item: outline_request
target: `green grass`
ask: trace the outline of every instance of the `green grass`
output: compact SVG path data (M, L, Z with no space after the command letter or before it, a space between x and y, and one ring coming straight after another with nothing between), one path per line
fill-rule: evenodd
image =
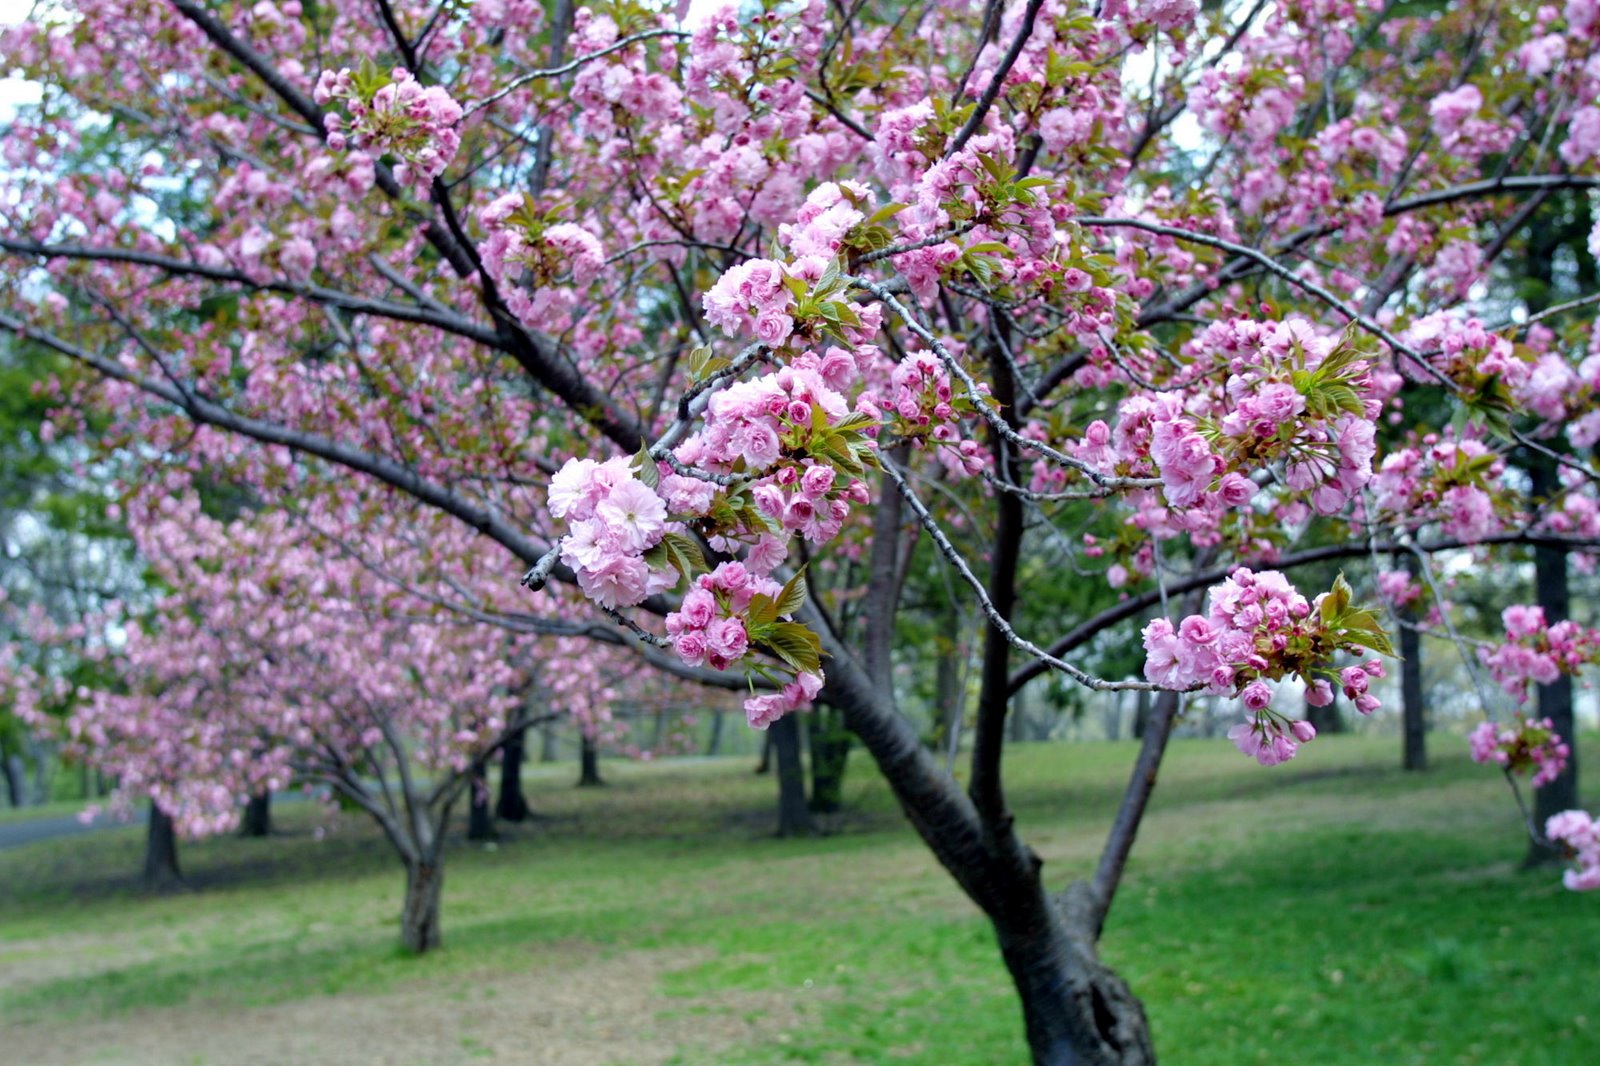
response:
M545 817L491 850L459 844L447 860L443 951L415 960L393 948L402 877L374 833L351 814L322 842L311 837L308 806L278 809L288 833L267 841L220 839L183 847L184 871L202 890L176 897L144 898L133 887L142 841L136 828L0 852L0 1021L67 1031L86 1018L160 1021L167 1010L217 1004L231 1010L324 997L379 996L420 988L466 999L537 968L652 957L674 959L645 989L656 1017L686 1022L742 1013L775 1033L714 1052L680 1037L675 1061L1000 1063L1023 1059L1018 1010L986 924L905 827L885 786L857 754L847 789L851 807L826 838L771 840L771 781L750 775L750 761L607 767L611 788L571 790L567 770L535 779L531 799ZM1400 774L1393 740L1321 738L1294 763L1268 772L1245 762L1224 742L1176 742L1104 940L1103 953L1145 1000L1164 1063L1250 1063L1600 1063L1600 1019L1589 971L1600 943L1600 899L1564 892L1553 872L1516 869L1525 846L1511 799L1498 777L1465 761L1459 743L1438 736L1439 768L1423 776ZM1025 746L1007 754L1017 817L1057 883L1091 865L1134 750L1127 744ZM488 1047L462 1037L461 1056L488 1055ZM25 977L44 958L61 972Z

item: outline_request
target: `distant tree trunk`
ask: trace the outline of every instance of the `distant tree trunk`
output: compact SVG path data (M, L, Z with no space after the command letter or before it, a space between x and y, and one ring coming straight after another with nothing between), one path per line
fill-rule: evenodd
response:
M19 756L6 753L3 747L0 747L0 772L5 778L6 794L10 807L17 808L23 807L23 798L22 785L25 771Z
M829 814L838 812L842 806L842 786L852 742L852 738L844 722L842 712L833 707L819 706L807 720L808 740L810 745L812 786L809 808L812 812Z
M1574 716L1572 678L1564 674L1552 684L1540 686L1538 692L1538 714L1552 720L1554 730L1571 746L1571 752L1566 767L1556 779L1535 792L1535 822L1541 832L1547 818L1555 814L1579 807L1578 780L1578 755ZM1566 553L1560 547L1541 545L1535 548L1535 573L1537 602L1544 612L1546 623L1551 624L1569 619L1570 611ZM1541 462L1532 466L1534 497L1548 496L1555 488L1554 474L1549 464ZM1559 857L1551 850L1530 844L1527 865L1558 861Z
M185 887L178 864L175 832L172 818L152 802L149 815L143 878L144 889L153 892L168 892L177 890Z
M403 949L414 954L422 954L439 947L441 942L440 903L443 880L442 861L436 855L432 860L408 861L406 865L407 881L401 921L401 937Z
M1137 691L1136 697L1134 719L1132 725L1132 734L1134 739L1143 739L1147 720L1151 712L1153 704L1152 697L1148 691Z
M814 830L807 803L801 753L801 735L796 715L792 713L783 716L768 729L776 756L779 800L777 835L783 837L810 835Z
M472 841L492 841L499 838L495 826L487 778L485 761L481 759L473 764L467 791L469 795L469 814L467 838Z
M762 753L754 772L759 775L769 773L771 769L771 763L774 747L774 737L770 728L763 735Z
M247 802L241 821L239 832L240 837L261 838L270 836L272 831L271 818L270 792L264 791L256 795L252 795Z
M577 787L601 787L604 783L598 770L598 748L595 739L584 732L582 736L580 759L580 776Z
M32 805L39 806L47 804L50 799L50 774L51 750L49 746L25 739L29 756L33 759Z
M559 761L559 735L553 725L541 728L541 749L540 760L544 763L550 763Z
M507 738L502 747L500 784L494 816L509 822L519 823L527 820L531 812L523 787L521 773L526 754L525 749L526 730L518 730Z
M706 752L706 756L715 756L719 754L723 736L725 720L725 713L719 710L712 712L712 726Z
M959 643L952 638L948 641L941 639L937 642L938 654L936 659L935 688L935 709L937 717L938 737L946 751L952 750L952 745L959 743L958 736L961 727L962 705L961 664L959 654Z
M1421 638L1416 626L1421 613L1413 605L1401 610L1402 625L1400 629L1401 681L1403 728L1402 768L1408 771L1422 771L1427 769L1426 742L1427 721L1422 679ZM1405 569L1415 581L1420 575L1420 562L1415 555L1406 552L1402 561Z

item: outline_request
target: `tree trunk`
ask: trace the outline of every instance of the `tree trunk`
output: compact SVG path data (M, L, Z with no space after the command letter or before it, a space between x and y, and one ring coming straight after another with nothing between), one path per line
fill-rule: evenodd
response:
M1421 653L1421 637L1416 627L1420 614L1414 605L1402 610L1400 631L1401 681L1403 728L1402 768L1408 771L1422 771L1427 769L1426 744L1427 723L1423 687ZM1420 576L1420 561L1412 553L1406 553L1403 559L1404 567L1414 580Z
M473 764L468 785L469 801L469 814L467 838L472 841L492 841L498 839L492 811L485 762L481 759Z
M440 902L443 880L442 860L435 856L431 861L407 862L406 890L401 919L401 938L403 949L414 954L423 954L441 945Z
M521 774L526 755L525 745L526 730L519 730L508 737L502 748L502 768L495 816L508 822L519 823L527 820L531 813L524 791Z
M1088 910L1075 922L1061 914L1036 883L1011 903L1015 909L995 921L1000 950L1020 996L1027 1040L1035 1066L1146 1066L1156 1061L1147 1020L1141 1003L1123 979L1099 961L1092 934L1085 931ZM1080 884L1070 896L1087 888Z
M842 806L842 786L851 746L851 737L844 723L842 713L835 708L819 706L808 719L807 725L811 756L811 770L812 784L809 808L812 812L828 814L839 812Z
M262 838L270 836L272 831L271 820L270 792L264 791L259 794L251 796L247 802L238 833L241 837Z
M778 815L777 836L782 837L809 835L814 831L807 803L801 754L801 736L796 714L792 713L779 718L768 730L776 756L778 787Z
M4 775L7 798L10 806L17 809L23 806L23 798L22 789L24 770L19 756L7 753L0 747L0 775Z
M176 839L173 821L169 815L152 802L149 813L147 839L143 876L144 889L153 892L170 892L186 887L178 865Z
M1540 686L1538 692L1538 714L1552 720L1554 730L1572 748L1566 766L1556 779L1535 792L1535 822L1541 831L1547 819L1558 812L1579 808L1577 736L1575 731L1572 678L1563 674L1553 684ZM1570 611L1566 553L1560 547L1541 545L1535 548L1536 595L1548 626L1567 619ZM1547 463L1533 466L1535 496L1547 495L1555 486L1553 473ZM1557 861L1559 856L1552 850L1531 843L1526 862L1531 865Z
M770 729L763 734L762 749L760 758L754 772L759 775L770 773L774 743L774 736Z
M1140 690L1136 693L1136 697L1132 727L1132 735L1134 739L1143 739L1147 721L1153 706L1151 694L1147 691Z
M719 710L712 712L712 724L706 752L707 756L715 756L719 754L724 731L725 713Z
M596 741L587 734L583 734L581 743L579 787L601 787L604 783L598 770L598 749Z
M559 762L559 736L556 729L552 726L546 726L541 729L541 749L540 760L544 763Z

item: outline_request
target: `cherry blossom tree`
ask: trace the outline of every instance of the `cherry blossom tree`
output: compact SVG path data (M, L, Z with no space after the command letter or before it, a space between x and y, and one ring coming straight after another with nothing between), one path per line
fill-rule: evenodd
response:
M1233 743L1266 766L1294 757L1315 735L1281 692L1375 711L1395 596L1369 573L1399 553L1432 585L1440 551L1506 558L1540 547L1586 561L1600 542L1591 450L1600 434L1600 358L1590 355L1594 293L1528 311L1503 266L1551 213L1572 214L1600 181L1600 8L1472 1L1424 11L1358 0L1197 5L1192 0L697 4L347 3L70 0L5 33L2 54L43 96L10 123L0 204L0 326L100 375L59 389L60 432L108 416L107 448L134 449L251 489L264 522L331 526L330 575L351 562L438 609L489 628L597 641L676 678L746 689L749 723L760 729L821 702L836 709L882 771L919 835L994 926L1037 1062L1152 1062L1143 1007L1095 949L1186 691L1237 698ZM1003 777L1004 726L1016 692L1047 672L1100 692L1157 691L1130 783L1094 872L1052 889L1009 813ZM985 624L967 789L959 787L896 705L896 622L915 554L931 555ZM1067 623L1030 602L1031 587L1062 572L1118 590L1117 605ZM1141 678L1098 678L1079 665L1086 642L1139 622L1146 658ZM1593 824L1572 811L1529 832L1578 856L1574 887L1592 886ZM1507 776L1562 742L1509 721ZM1295 569L1341 559L1362 583L1300 590ZM258 556L242 542L213 577L244 582ZM1507 651L1490 668L1543 680L1545 663ZM1548 657L1562 674L1582 660L1550 625ZM1519 474L1532 456L1557 473L1540 489ZM514 560L530 593L506 600Z

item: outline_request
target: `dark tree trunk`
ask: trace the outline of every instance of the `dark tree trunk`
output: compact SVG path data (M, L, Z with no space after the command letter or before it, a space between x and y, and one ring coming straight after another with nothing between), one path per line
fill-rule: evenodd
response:
M1141 690L1137 692L1132 727L1132 738L1142 740L1145 734L1146 725L1153 706L1153 701L1149 692Z
M772 725L769 730L776 755L778 787L778 815L777 836L784 837L812 834L813 827L805 793L804 772L801 755L801 735L796 715L792 713L785 715Z
M485 762L481 759L473 765L468 786L469 802L469 813L467 838L472 841L491 841L499 839L494 822Z
M247 802L240 824L239 836L249 838L262 838L270 836L272 831L271 818L270 792L264 792L251 796Z
M442 861L437 857L430 861L407 862L406 890L401 919L401 941L404 949L414 954L422 954L439 947L441 942L440 903L443 880Z
M24 770L19 757L5 752L3 748L0 748L0 774L4 775L7 798L10 806L17 809L23 806L23 795L22 791Z
M501 760L502 768L495 816L509 822L519 823L527 820L531 812L523 787L521 773L526 754L525 747L526 730L520 730L509 736L503 746Z
M150 809L143 876L144 889L153 892L171 892L186 887L179 870L174 824L170 816L152 802Z
M706 756L715 756L719 754L724 731L725 713L720 711L712 711L712 724L706 752Z
M763 735L762 750L760 758L754 772L759 775L769 773L771 769L774 744L774 736L770 729Z
M1426 742L1427 721L1423 687L1421 653L1421 637L1416 627L1420 614L1414 605L1401 611L1400 641L1403 741L1402 768L1408 771L1424 771L1427 767ZM1404 567L1414 580L1420 577L1420 562L1415 555L1408 553L1404 556Z
M1554 814L1579 807L1577 738L1575 731L1572 678L1563 674L1554 684L1540 686L1538 692L1538 714L1552 720L1554 730L1570 745L1571 751L1566 767L1556 779L1535 792L1535 821L1541 832L1546 820ZM1535 548L1536 601L1543 610L1547 624L1568 620L1570 613L1566 552L1558 547L1541 545ZM1535 497L1546 496L1555 488L1555 478L1548 464L1540 463L1533 467ZM1529 865L1556 861L1559 857L1554 851L1532 844L1527 859Z
M812 812L826 814L837 813L842 808L842 787L851 746L851 738L840 711L834 708L819 706L808 719L807 726L810 749L812 786L809 808Z
M601 787L604 783L598 770L598 748L596 740L587 734L583 734L581 743L579 787Z

